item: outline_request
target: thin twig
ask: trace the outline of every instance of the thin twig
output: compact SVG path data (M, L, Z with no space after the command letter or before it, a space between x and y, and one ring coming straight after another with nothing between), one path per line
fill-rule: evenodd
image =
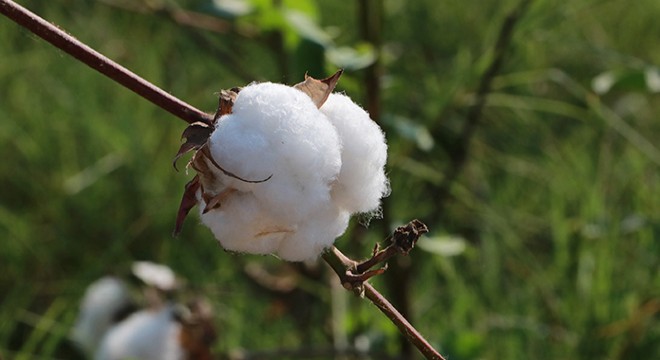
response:
M375 247L372 257L356 265L355 269L358 274L361 274L366 272L373 267L380 263L384 263L390 258L398 254L406 255L412 250L420 236L428 232L427 226L419 220L413 220L407 224L399 227L386 239L385 243L390 243L385 249L379 250Z
M197 109L164 91L151 83L96 51L62 30L21 6L10 0L0 0L0 12L20 25L99 72L105 75L165 110L189 123L200 122L211 123L212 116Z
M445 360L445 358L431 346L428 342L404 316L400 314L394 306L369 283L364 283L365 295L375 305L397 326L400 332L406 336L411 343L424 355L426 359L433 360Z

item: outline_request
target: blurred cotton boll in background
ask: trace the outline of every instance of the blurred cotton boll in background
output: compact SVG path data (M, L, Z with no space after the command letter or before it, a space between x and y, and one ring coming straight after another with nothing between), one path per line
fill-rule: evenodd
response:
M177 280L176 274L167 266L150 262L140 261L132 264L132 271L136 277L142 281L140 286L131 286L135 281L127 282L117 277L104 277L94 282L88 287L82 300L77 320L71 332L72 341L84 352L87 358L99 360L124 360L128 359L151 360L184 360L191 359L206 360L211 358L211 348L216 338L213 309L204 297L186 290ZM177 297L184 297L186 302L176 301Z
M133 303L129 290L123 281L115 277L107 276L96 281L89 286L86 291L80 306L80 311L78 317L71 334L72 341L83 350L86 354L91 355L99 344L104 334L116 321L117 314L121 313L123 309L130 307Z
M274 254L285 260L298 261L314 260L345 231L351 214L375 212L379 209L380 199L388 193L388 185L384 170L388 152L383 132L364 110L345 95L331 94L340 73L321 81L310 78L295 87L271 83L256 83L232 92L235 96L227 107L219 109L214 128L207 142L199 147L208 147L208 151L197 152L191 161L202 178L196 194L202 220L226 250L255 254ZM201 158L206 164L199 166ZM323 82L332 79L334 83Z
M132 314L122 322L113 327L106 333L94 358L98 360L116 360L129 359L152 360L186 360L185 353L178 340L181 332L181 325L174 320L173 307L169 306L162 309L154 310L150 309L142 310Z

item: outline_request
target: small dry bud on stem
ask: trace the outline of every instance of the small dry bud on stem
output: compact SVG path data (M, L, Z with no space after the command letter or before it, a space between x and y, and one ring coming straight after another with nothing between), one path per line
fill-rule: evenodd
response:
M376 246L371 257L365 261L359 263L347 257L335 247L323 254L323 258L332 268L338 276L342 284L347 290L351 290L361 297L366 297L374 304L393 322L412 344L428 359L444 360L443 356L434 349L428 342L392 304L366 281L373 276L381 274L386 270L387 266L374 270L369 269L379 264L398 254L406 255L411 251L418 240L422 235L428 232L428 227L419 220L413 220L407 224L399 227L385 240L390 243L386 248L381 250Z

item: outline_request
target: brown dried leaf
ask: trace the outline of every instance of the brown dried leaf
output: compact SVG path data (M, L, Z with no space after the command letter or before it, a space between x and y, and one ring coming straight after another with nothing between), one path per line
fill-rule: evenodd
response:
M295 88L307 94L319 109L325 102L334 89L339 79L343 72L341 69L330 77L320 80L316 79L306 74L304 81L293 86Z
M197 150L206 144L210 136L213 131L214 127L202 122L195 122L187 127L182 134L182 138L186 139L185 143L182 144L173 161L174 168L178 171L176 164L177 160L186 153L193 150Z
M221 192L217 195L213 196L204 196L204 198L206 205L202 212L204 214L211 210L218 208L222 205L221 204L228 196L237 191L236 189L232 188L227 188Z
M214 187L215 177L211 169L210 169L204 153L198 150L193 156L190 162L190 165L198 174L202 188L203 189L211 189Z
M232 113L233 105L241 89L241 88L236 87L229 90L221 90L219 98L219 105L213 119L214 125L220 117L227 114Z
M175 228L173 232L173 237L179 234L182 228L183 223L186 217L190 211L197 203L196 193L198 189L200 189L201 184L197 175L192 180L185 185L185 189L182 198L177 214Z

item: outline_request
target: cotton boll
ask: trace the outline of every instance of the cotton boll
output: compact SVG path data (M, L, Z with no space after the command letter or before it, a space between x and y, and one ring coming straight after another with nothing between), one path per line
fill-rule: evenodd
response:
M336 130L316 107L306 94L285 85L269 83L249 85L241 90L233 106L233 113L223 116L218 122L215 130L210 138L211 153L218 164L227 170L245 179L258 180L272 176L268 181L257 183L247 183L225 176L222 180L227 186L254 193L255 197L267 207L276 208L291 222L299 221L330 198L330 183L337 178L341 164L340 145Z
M104 334L113 324L115 316L118 312L131 304L130 294L124 282L114 277L104 277L91 284L87 289L81 303L79 314L71 334L72 340L88 354L92 353L101 340Z
M347 211L339 208L332 203L326 205L313 213L298 227L296 231L287 235L282 241L276 254L283 259L290 261L301 261L314 260L325 249L331 246L337 237L341 236L347 228L350 215Z
M107 332L96 354L95 359L100 360L120 360L129 359L152 360L181 360L185 359L185 353L179 343L181 325L175 321L172 307L167 307L159 310L144 310L133 314Z
M376 211L379 207L380 199L388 194L389 190L388 183L384 170L387 157L387 147L384 135L379 126L369 117L368 113L356 104L346 95L332 93L320 109L335 127L341 140L342 148L341 159L342 165L338 180L332 191L332 195L338 204L352 213Z
M269 254L275 252L283 238L292 230L291 224L280 222L274 219L270 211L250 193L237 192L231 195L223 202L220 208L201 214L202 223L209 227L217 239L226 250L256 254ZM205 203L201 199L200 209L204 209Z
M226 250L256 254L274 254L287 261L305 261L315 258L345 231L351 213L376 211L388 188L384 170L387 154L387 148L383 133L364 110L343 95L332 94L320 111L307 94L293 88L278 84L262 83L247 86L240 91L233 104L232 113L223 116L218 120L208 143L212 159L226 171L237 175L233 177L210 164L212 188L203 184L205 197L198 193L202 220ZM205 210L208 195L223 194L214 200L220 206Z

